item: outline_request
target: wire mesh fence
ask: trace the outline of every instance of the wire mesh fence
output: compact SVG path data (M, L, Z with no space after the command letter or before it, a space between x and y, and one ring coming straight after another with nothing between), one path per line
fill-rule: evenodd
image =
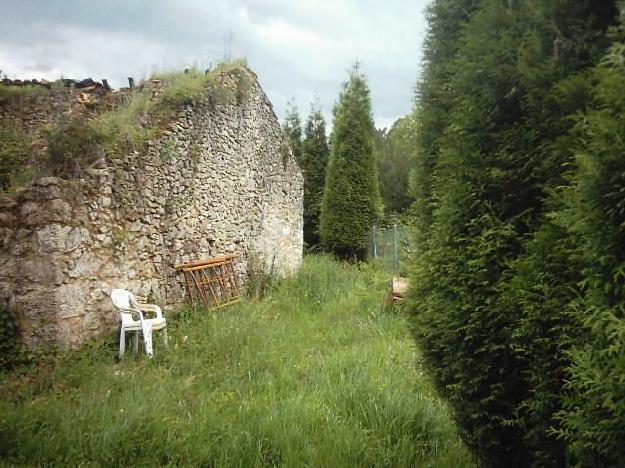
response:
M372 226L369 236L369 259L373 259L381 263L387 271L391 272L396 275L401 275L405 274L405 265L412 250L412 246L411 237L408 230L405 226L394 224L395 225L382 227L376 226Z

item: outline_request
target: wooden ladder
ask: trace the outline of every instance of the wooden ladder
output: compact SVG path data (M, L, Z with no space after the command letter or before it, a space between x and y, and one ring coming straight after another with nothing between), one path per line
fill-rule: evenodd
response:
M234 268L234 260L239 254L228 254L222 256L190 262L178 265L175 268L183 273L187 291L191 305L195 308L201 301L206 309L217 308L231 304L241 299L241 293Z

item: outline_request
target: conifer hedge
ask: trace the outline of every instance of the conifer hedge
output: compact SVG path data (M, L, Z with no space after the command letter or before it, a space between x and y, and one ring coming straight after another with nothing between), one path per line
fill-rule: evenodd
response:
M419 245L412 270L411 306L416 334L439 390L448 398L464 439L485 466L618 466L624 458L625 422L625 185L625 51L616 2L537 0L436 0L430 8L424 72L417 93L417 158L412 178L416 236Z

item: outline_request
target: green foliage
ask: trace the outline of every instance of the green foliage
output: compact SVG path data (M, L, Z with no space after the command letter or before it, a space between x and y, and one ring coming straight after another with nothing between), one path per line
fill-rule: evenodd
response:
M49 129L46 133L48 157L48 165L56 176L67 178L80 177L83 169L98 159L105 156L100 145L103 141L103 137L85 120L81 118L74 118L58 127Z
M207 94L212 105L234 105L245 101L253 84L251 73L245 66L238 62L221 65L207 73L194 69L189 70L185 73L169 73L156 75L155 78L166 81L162 91L154 98L147 87L136 91L127 105L103 113L89 121L82 118L74 118L57 127L49 128L45 133L48 144L48 166L55 175L66 178L80 177L83 169L99 158L121 155L133 151L142 151L150 140L158 137L160 129L167 123L175 119L182 106L194 103ZM169 140L164 143L160 157L163 162L169 161L174 151L175 141Z
M236 61L231 63L223 63L213 70L207 72L195 68L187 69L184 73L174 72L160 74L155 77L164 80L167 84L154 106L157 114L162 118L172 119L183 105L191 104L201 98L208 92L211 105L235 105L242 104L247 98L253 84L253 80L249 70L243 61Z
M625 87L625 43L616 43L594 72L593 105L580 119L577 125L576 169L571 175L571 183L563 195L565 206L558 215L567 219L570 234L580 237L577 254L583 261L581 285L584 297L573 305L583 334L583 341L568 353L573 362L566 388L566 405L559 415L562 425L560 433L570 446L575 461L583 466L620 466L625 456L625 386L625 289L622 282L625 277L625 150L625 98L622 92Z
M348 80L344 85L334 112L334 121L331 153L326 172L326 178L321 210L320 233L322 248L343 258L365 258L370 228L380 216L381 206L375 157L373 151L373 141L374 127L371 113L370 92L364 76L356 63L352 69Z
M19 325L15 316L6 304L2 303L0 306L0 371L12 370L17 366L27 363L27 354L21 342L19 331Z
M36 85L25 85L21 86L0 84L0 104L7 102L14 99L18 99L22 97L31 96L36 96L42 94L48 93L49 91L47 87Z
M164 141L162 146L160 149L159 155L161 162L165 163L170 162L172 158L177 147L177 141L174 139L169 139Z
M155 357L116 361L115 340L102 340L77 352L61 356L19 376L3 375L0 390L0 457L7 466L267 466L344 466L469 467L475 465L458 438L445 405L437 398L422 371L421 360L410 337L405 318L383 309L387 279L372 268L335 263L326 257L308 256L296 277L285 280L264 299L241 303L221 311L182 314L175 322L167 312L171 347L166 351L155 341Z
M580 272L583 266L575 252L578 240L566 234L566 226L551 217L544 220L539 229L525 245L525 254L511 264L510 278L503 284L498 298L502 313L514 319L510 344L524 372L525 394L517 410L515 423L522 429L525 444L532 453L536 464L542 466L562 466L567 464L567 448L563 439L553 432L558 425L556 414L561 408L564 382L570 377L568 350L579 341L581 332L576 315L570 306L579 301L580 294L575 287L581 279Z
M425 247L432 222L434 170L440 150L441 138L448 124L449 113L453 107L455 94L451 85L452 79L456 71L453 60L460 46L460 33L478 4L476 0L446 0L431 2L427 10L428 30L424 45L422 75L416 87L416 107L414 111L416 144L414 151L414 160L409 182L410 195L414 200L411 210L415 215L415 237L417 250Z
M250 258L248 266L248 276L245 285L245 293L247 298L252 299L262 299L272 292L279 283L279 277L275 271L275 264L272 258L268 271L264 262L260 256L253 254Z
M5 126L0 129L0 191L5 191L9 190L16 185L22 173L25 171L31 155L31 144L30 139L27 134L20 129L16 127Z
M291 151L297 162L300 163L302 156L302 134L301 121L298 110L294 102L291 99L287 104L285 120L283 127L283 131L288 147Z
M303 217L304 225L303 230L305 244L310 248L319 245L319 224L327 164L329 155L329 149L325 129L325 120L318 105L313 104L305 127L305 135L302 145L301 167L304 175L304 210Z
M607 466L621 455L614 441L623 435L616 423L624 419L621 413L587 419L585 427L572 414L582 414L580 397L581 367L588 334L582 329L598 322L587 302L586 270L598 258L614 257L619 242L597 241L606 250L593 252L576 226L584 224L577 210L585 204L561 186L578 187L575 177L566 174L583 160L573 155L576 143L594 138L605 143L624 131L617 123L596 125L585 136L581 130L591 119L586 113L574 129L580 114L597 99L590 71L610 44L605 30L615 19L614 2L528 0L516 2L439 0L431 6L424 75L417 92L415 169L411 179L418 250L413 268L411 301L417 338L422 345L438 387L450 401L465 441L486 466L564 466L571 461L586 466ZM619 167L610 168L613 179L600 181L610 194L603 192L587 203L594 208L617 198ZM604 454L580 455L579 436L603 442ZM598 106L620 105L615 93L624 86L621 81L607 77L612 96ZM613 227L619 225L603 213L586 226L594 232L607 219ZM602 365L614 374L611 389L624 373ZM585 152L606 161L597 146ZM615 392L610 402L622 401L622 393ZM615 305L608 301L600 315Z
M107 156L124 154L133 150L141 150L147 141L155 135L155 129L149 125L149 117L153 108L148 91L144 89L133 94L130 102L125 106L106 112L99 116L90 123L95 132L101 135L106 148Z
M405 212L410 206L413 200L409 190L409 176L413 161L413 152L416 141L416 121L413 114L397 120L388 132L381 130L375 131L375 148L378 167L380 191L386 215Z

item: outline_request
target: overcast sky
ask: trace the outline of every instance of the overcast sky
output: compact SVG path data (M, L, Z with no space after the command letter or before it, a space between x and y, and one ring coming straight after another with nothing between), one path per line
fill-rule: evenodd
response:
M372 94L374 116L378 127L390 126L394 120L410 111L413 99L413 88L419 73L422 44L426 27L424 10L428 0L63 0L0 0L0 70L11 78L92 78L98 80L106 77L114 87L124 86L129 75L138 80L157 70L183 68L194 64L201 67L218 62L229 53L232 58L245 57L258 76L282 121L288 98L293 98L303 118L307 115L313 98L317 95L328 120L350 65L358 59L368 79Z

